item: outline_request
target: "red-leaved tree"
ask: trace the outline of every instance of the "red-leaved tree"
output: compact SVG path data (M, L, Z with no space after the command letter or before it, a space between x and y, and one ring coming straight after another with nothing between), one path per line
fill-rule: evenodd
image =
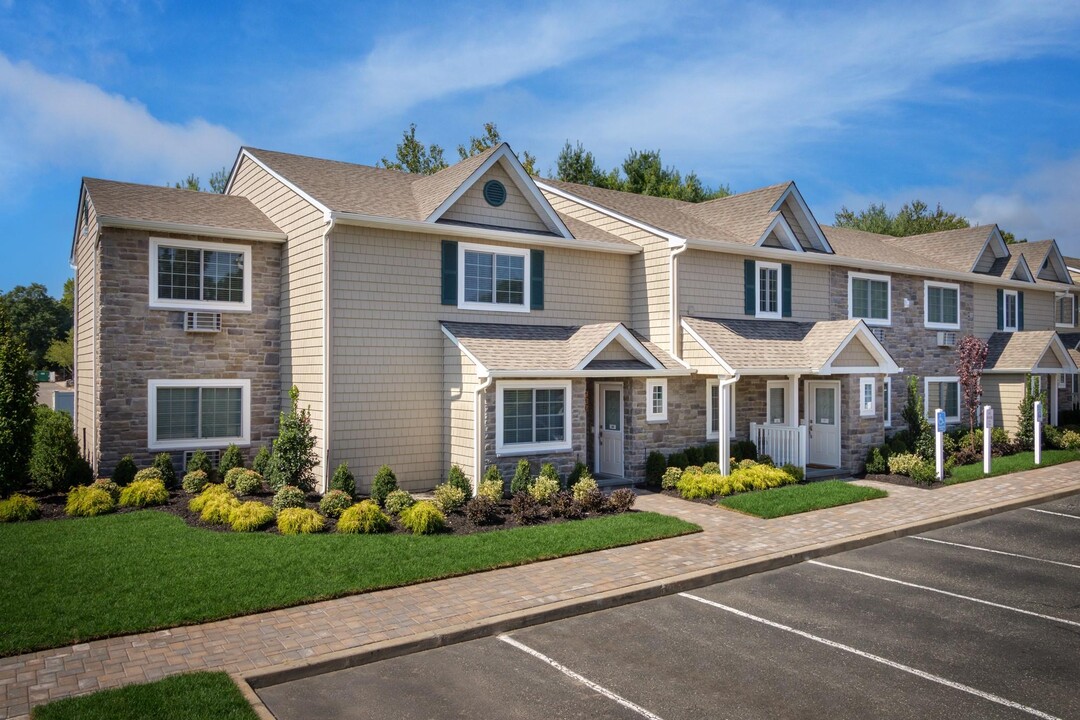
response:
M973 449L975 449L975 441L974 430L982 392L981 380L988 354L988 344L973 335L967 335L960 340L957 347L956 367L963 398L968 411L970 434Z

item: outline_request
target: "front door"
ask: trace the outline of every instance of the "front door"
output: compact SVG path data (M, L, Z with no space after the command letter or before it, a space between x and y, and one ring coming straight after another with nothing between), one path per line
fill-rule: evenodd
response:
M596 418L597 416L597 441L598 447L596 472L611 476L622 477L624 472L623 388L622 384L598 383Z
M807 404L808 448L807 461L808 465L828 467L840 467L840 383L836 381L811 381L806 383Z

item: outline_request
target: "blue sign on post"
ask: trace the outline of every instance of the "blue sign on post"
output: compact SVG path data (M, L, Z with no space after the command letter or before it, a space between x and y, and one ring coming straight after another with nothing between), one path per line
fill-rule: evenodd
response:
M944 410L938 409L935 414L936 418L936 431L942 433L946 432L947 427L946 424L946 414Z

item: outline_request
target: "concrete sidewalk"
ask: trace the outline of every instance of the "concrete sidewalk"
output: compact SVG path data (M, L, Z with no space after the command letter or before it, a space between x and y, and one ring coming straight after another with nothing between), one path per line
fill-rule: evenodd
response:
M661 495L644 494L635 507L677 516L700 525L704 533L361 595L211 623L114 638L0 659L0 719L26 715L30 707L54 699L188 671L213 669L254 676L263 684L362 661L363 656L412 645L425 647L578 614L780 566L800 560L1080 491L1080 464L1072 463L929 491L883 484L889 498L766 521Z

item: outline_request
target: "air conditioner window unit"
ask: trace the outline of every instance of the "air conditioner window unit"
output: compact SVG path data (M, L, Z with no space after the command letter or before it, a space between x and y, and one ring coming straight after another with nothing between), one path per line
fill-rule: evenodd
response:
M187 311L185 314L185 332L191 332L214 333L221 331L222 313L199 311Z
M951 347L956 345L956 332L952 331L939 331L937 334L937 345L943 347Z

